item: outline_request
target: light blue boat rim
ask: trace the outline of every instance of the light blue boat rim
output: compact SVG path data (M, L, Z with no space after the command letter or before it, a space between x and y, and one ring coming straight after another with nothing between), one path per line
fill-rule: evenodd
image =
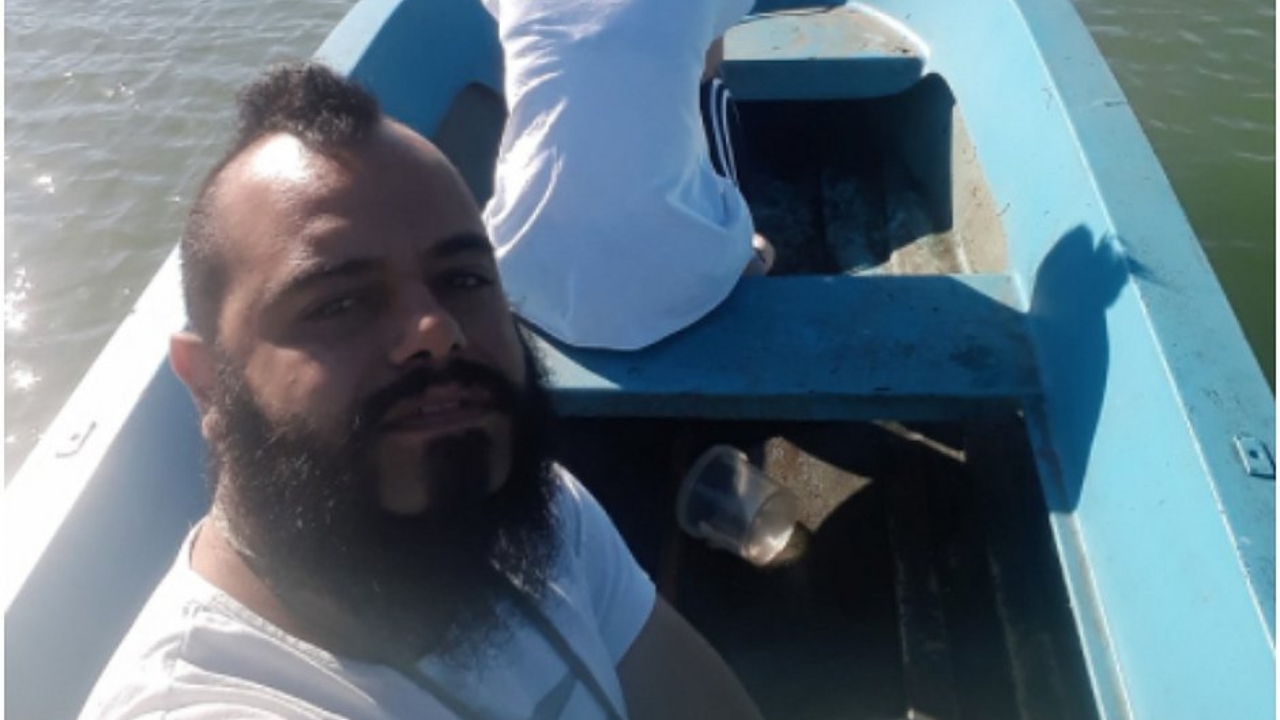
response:
M1236 435L1275 438L1274 400L1185 216L1119 89L1073 9L1065 0L1030 0L1019 5L991 2L966 7L966 17L981 18L988 43L975 33L954 32L913 2L892 3L892 14L914 18L916 31L931 39L931 64L944 74L958 98L995 198L1022 198L1004 213L1014 274L1027 290L1028 317L1039 362L1044 401L1039 427L1058 456L1040 461L1060 546L1098 689L1114 686L1105 714L1143 718L1272 717L1274 712L1274 480L1250 475L1233 449ZM1017 37L1038 38L1039 65L1011 56ZM1040 89L1035 101L1012 107L997 97L1010 87ZM1029 177L1038 172L1045 182L1028 194ZM1110 679L1101 666L1111 655Z
M917 73L942 75L957 99L1009 237L1009 306L1025 315L1040 390L1024 403L1064 572L1101 716L1147 720L1275 717L1275 479L1241 461L1241 446L1274 455L1275 401L1166 178L1113 77L1068 0L977 0L941 13L936 0L884 0L856 6L892 18L919 40ZM18 693L48 703L87 683L75 662L104 660L113 643L97 615L130 618L205 502L199 476L200 439L190 403L165 362L167 335L183 326L175 257L171 256L3 495L8 705ZM487 13L471 0L361 0L316 55L337 69L376 86L387 111L426 131L435 128L455 91L471 82L500 89L500 59ZM758 14L796 3L760 2Z

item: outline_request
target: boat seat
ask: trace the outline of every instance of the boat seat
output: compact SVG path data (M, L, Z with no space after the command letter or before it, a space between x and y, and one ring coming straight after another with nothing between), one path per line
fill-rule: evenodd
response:
M828 100L873 98L895 94L910 88L924 76L926 48L923 42L880 14L858 5L830 6L758 11L726 33L723 73L737 100Z
M876 419L935 420L960 418L984 405L1014 406L1040 393L1015 285L1005 275L869 276L839 275L744 278L725 302L696 324L644 350L625 352L572 348L533 331L533 343L546 367L554 405L565 416L684 417L727 419L862 420Z

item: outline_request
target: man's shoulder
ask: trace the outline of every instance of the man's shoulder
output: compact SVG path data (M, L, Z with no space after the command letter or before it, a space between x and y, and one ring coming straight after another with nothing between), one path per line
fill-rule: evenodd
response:
M588 539L585 535L592 533L601 522L611 526L612 522L603 508L590 492L572 473L561 465L555 464L552 468L552 473L555 484L555 494L553 502L554 511L560 524L560 535L563 542L567 543L571 552L576 552Z
M238 718L325 718L337 716L322 712L302 698L275 690L281 677L289 677L299 688L328 678L329 671L305 648L248 611L192 571L180 557L147 602L97 682L80 715L80 720L122 720L126 718L201 718L234 716Z
M583 496L589 496L589 493L579 480L567 469L559 463L553 463L550 470L556 494L556 502L559 507L568 503L575 512L581 507Z
M615 665L637 637L652 612L656 595L655 587L645 571L640 567L609 515L584 485L565 469L557 466L560 491L557 504L561 514L564 559L557 586L563 597L592 628L601 645L606 664Z
M165 705L186 649L191 627L200 608L199 598L191 597L186 581L176 567L166 575L142 609L99 678L80 716L81 720L101 720L120 718L165 717L170 708Z

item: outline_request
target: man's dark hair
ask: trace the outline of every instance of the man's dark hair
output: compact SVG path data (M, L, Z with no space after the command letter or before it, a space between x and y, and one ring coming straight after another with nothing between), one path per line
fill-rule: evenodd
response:
M180 254L184 294L188 315L196 332L211 343L217 339L219 315L228 281L222 223L215 216L215 197L220 178L227 165L251 145L267 135L285 133L296 137L308 148L327 155L358 146L371 136L381 117L377 101L367 91L317 62L277 65L241 91L238 97L239 126L233 144L205 178L188 217L180 245Z

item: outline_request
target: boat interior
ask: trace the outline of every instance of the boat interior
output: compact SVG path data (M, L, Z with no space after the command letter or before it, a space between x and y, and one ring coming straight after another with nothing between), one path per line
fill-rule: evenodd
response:
M689 418L580 418L564 421L559 456L600 498L663 595L697 626L735 669L768 718L1070 719L1097 716L1053 542L1028 435L1017 408L983 408L944 421L732 421ZM1002 271L1005 251L1000 224L953 99L935 75L897 95L862 100L742 102L739 107L750 168L742 179L759 231L777 245L777 275L886 274L949 274ZM778 560L763 569L685 535L673 512L681 478L700 451L718 442L735 445L801 500L801 527Z
M1028 434L1015 404L950 407L946 419L903 423L886 404L884 418L853 421L778 419L729 420L694 417L594 417L589 410L561 422L557 455L601 500L663 596L680 610L726 658L769 718L1072 719L1097 715L1055 549ZM963 276L1007 272L1006 241L1000 217L954 97L942 76L912 71L903 80L900 65L911 60L910 41L866 14L848 14L859 38L878 38L873 57L893 52L894 65L832 63L808 70L807 83L827 89L779 98L760 77L777 68L729 59L723 74L738 99L738 175L758 230L778 249L772 276L902 275ZM697 541L679 530L674 507L681 479L700 451L720 442L735 445L801 500L801 524L778 560L763 568ZM433 139L456 161L482 203L487 197L503 119L502 100L484 86L472 83L456 96ZM877 83L877 66L895 77ZM893 316L894 307L878 307L868 311Z

